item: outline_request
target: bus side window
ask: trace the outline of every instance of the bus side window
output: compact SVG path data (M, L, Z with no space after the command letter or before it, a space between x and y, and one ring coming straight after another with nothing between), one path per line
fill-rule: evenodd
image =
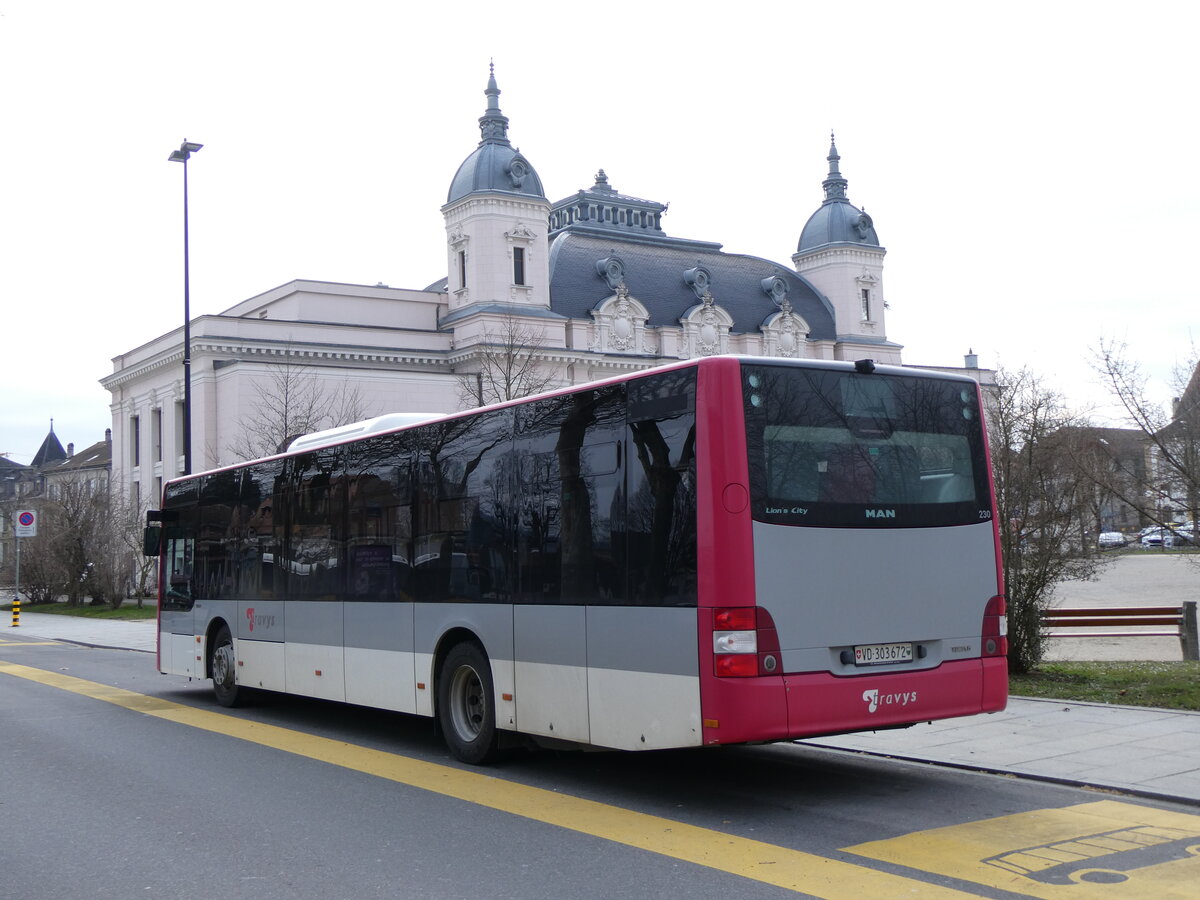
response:
M410 599L411 519L412 505L408 440L405 435L376 436L351 447L348 452L348 488L347 575L344 599L354 601L393 601L399 599Z
M191 610L194 600L194 594L192 585L194 558L194 539L179 534L176 528L172 528L168 531L164 569L167 581L163 595L163 609L182 610Z
M626 556L628 563L629 603L650 606L691 606L697 603L697 550L695 444L695 368L637 378L628 385L628 426L626 434L627 509L626 514Z
M500 410L442 424L438 423L420 429L420 452L414 467L413 552L413 593L425 601L508 602L511 594L507 532L511 527L511 480L512 410Z

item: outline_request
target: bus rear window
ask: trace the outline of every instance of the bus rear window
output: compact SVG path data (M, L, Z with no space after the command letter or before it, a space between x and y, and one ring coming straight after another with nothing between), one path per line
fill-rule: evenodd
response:
M975 523L991 518L990 495L976 387L970 383L917 376L828 370L795 366L744 366L743 384L753 515L758 521L794 525L878 527L926 527Z

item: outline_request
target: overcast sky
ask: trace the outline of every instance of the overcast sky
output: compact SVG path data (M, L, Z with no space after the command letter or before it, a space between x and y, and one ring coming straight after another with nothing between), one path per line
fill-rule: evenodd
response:
M830 129L835 129L850 201L871 213L884 246L889 335L910 364L959 365L970 348L985 366L1033 367L1080 406L1103 400L1088 360L1101 341L1122 341L1153 377L1163 402L1172 365L1188 358L1200 332L1196 263L1200 198L1195 40L1200 20L1196 3L1024 2L553 3L273 2L75 2L0 0L0 81L4 86L4 134L0 142L1 453L28 464L50 427L78 450L104 438L110 395L98 385L118 355L182 324L182 167L166 159L184 138L205 145L189 164L192 314L211 314L294 278L421 288L445 275L443 204L455 168L477 146L489 58L493 58L512 140L535 166L551 201L588 186L600 167L620 192L671 204L663 230L789 265L803 224L821 202Z

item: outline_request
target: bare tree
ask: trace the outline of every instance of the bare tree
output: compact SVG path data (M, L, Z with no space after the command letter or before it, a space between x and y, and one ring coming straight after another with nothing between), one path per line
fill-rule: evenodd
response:
M1178 395L1169 413L1148 397L1148 379L1121 342L1101 343L1094 365L1128 422L1142 435L1148 449L1148 460L1134 486L1122 499L1139 510L1143 517L1160 525L1169 525L1181 511L1193 523L1200 511L1200 369L1195 351L1187 364L1176 367L1171 383Z
M1065 407L1064 399L1027 368L1014 372L1002 369L996 375L996 391L990 411L990 437L1008 607L1009 667L1014 672L1026 672L1040 661L1044 649L1040 615L1052 599L1055 588L1061 581L1093 577L1105 561L1095 555L1081 537L1092 519L1093 480L1077 463L1080 449L1073 444L1082 422Z
M89 596L93 603L121 603L128 580L127 560L119 547L119 538L113 522L107 486L82 476L56 478L45 495L37 500L40 521L37 537L21 541L22 589L36 602L51 602L64 595L69 605L79 605Z
M334 384L322 378L312 367L296 361L289 346L281 363L271 366L265 377L254 381L257 396L252 414L239 419L237 437L226 448L238 460L254 459L278 453L297 436L366 419L370 414L357 386L348 377Z
M51 507L54 539L53 551L61 569L68 605L79 605L99 581L107 581L106 553L108 508L106 492L99 492L89 489L88 483L81 479L64 479L54 483ZM98 564L102 571L96 572Z
M152 580L157 564L157 558L143 555L143 534L146 521L146 511L151 508L150 498L133 499L119 499L126 496L119 490L113 490L110 495L110 528L114 546L113 552L119 564L122 575L122 593L132 593L140 609L153 586Z
M529 396L548 389L555 381L554 372L542 359L541 352L546 342L541 332L531 327L515 315L505 315L496 327L485 327L482 341L473 348L473 371L458 373L458 402L463 409Z

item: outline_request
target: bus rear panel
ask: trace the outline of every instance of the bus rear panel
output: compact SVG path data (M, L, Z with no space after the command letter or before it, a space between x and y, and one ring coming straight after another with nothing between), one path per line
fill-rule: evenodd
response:
M698 429L714 438L701 477L701 503L709 506L708 528L702 528L700 622L704 743L711 744L783 739L884 728L1003 709L1007 695L1002 583L989 465L978 385L968 379L871 365L787 364L744 360L702 371L700 397L724 400L700 405Z

